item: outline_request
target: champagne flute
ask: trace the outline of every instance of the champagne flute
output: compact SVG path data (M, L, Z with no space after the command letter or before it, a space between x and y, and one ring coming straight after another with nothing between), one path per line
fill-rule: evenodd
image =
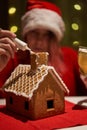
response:
M80 72L82 75L87 76L87 47L83 46L80 46L78 52L78 61Z
M78 52L78 61L80 73L80 77L85 85L86 89L87 87L87 47L81 46L80 45Z

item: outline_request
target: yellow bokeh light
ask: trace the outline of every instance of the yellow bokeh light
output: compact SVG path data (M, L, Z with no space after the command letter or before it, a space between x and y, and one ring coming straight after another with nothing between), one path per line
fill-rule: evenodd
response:
M81 10L82 9L80 5L79 4L75 4L74 7L76 10Z
M8 13L10 14L14 14L16 12L16 8L15 7L11 7L10 9L9 7Z
M12 26L10 29L11 32L16 33L18 31L18 27L16 26Z
M79 30L79 25L76 23L72 23L72 24L71 26L73 30Z
M77 45L76 46L80 44L79 41L73 41L73 45Z

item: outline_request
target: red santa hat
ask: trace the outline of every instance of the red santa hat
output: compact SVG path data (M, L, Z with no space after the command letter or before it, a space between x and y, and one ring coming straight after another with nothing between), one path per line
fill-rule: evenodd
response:
M22 20L22 33L24 38L26 34L30 31L35 29L42 28L50 31L53 32L56 37L57 37L58 41L60 41L63 36L65 29L64 21L63 20L61 16L61 11L57 6L52 3L45 1L31 0L33 1L28 0L27 5L27 11L23 16L21 20Z

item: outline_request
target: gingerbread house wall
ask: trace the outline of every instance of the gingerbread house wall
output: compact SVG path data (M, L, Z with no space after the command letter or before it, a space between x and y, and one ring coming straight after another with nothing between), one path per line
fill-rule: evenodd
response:
M51 75L52 74L48 74L44 79L44 82L41 83L39 87L36 91L36 95L35 93L33 100L35 101L34 106L34 119L38 119L47 117L52 116L59 114L64 113L65 108L64 97L64 93L61 89L60 87L60 83L59 86L55 81Z
M12 93L8 92L7 93L6 103L6 107L10 110L22 115L23 115L29 118L30 119L38 119L47 117L63 113L64 111L65 106L64 101L64 92L61 90L60 85L61 84L57 84L59 83L55 81L50 73L48 73L48 75L44 78L43 82L40 83L37 90L35 90L31 99L30 101L29 99L22 96L18 96ZM11 103L12 101L10 100L13 100L13 103ZM26 105L24 104L27 103Z
M34 114L34 108L33 110L34 106L33 97L32 100L29 100L29 98L26 98L22 96L18 96L12 93L8 92L6 94L6 108L11 111L15 112L17 114L25 116L29 118L29 119L33 119L34 117L33 118ZM32 103L33 101L33 105Z

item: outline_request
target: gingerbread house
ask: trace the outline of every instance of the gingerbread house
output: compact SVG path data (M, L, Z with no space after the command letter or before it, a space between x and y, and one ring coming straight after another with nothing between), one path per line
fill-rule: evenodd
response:
M4 86L4 90L6 93L6 105L7 109L27 117L30 119L38 119L47 117L59 114L64 113L65 109L64 95L66 91L67 94L68 92L68 90L66 86L60 77L52 66L47 66L46 63L47 63L46 61L47 55L45 54L38 53L38 56L36 55L35 54L31 56L31 65L23 65L21 64L18 66L16 68L12 73L10 77L7 80Z

